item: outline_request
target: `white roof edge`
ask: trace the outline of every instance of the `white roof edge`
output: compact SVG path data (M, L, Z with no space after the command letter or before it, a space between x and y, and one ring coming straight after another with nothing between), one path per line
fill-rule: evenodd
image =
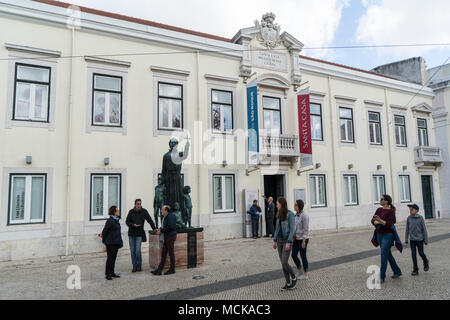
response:
M118 34L126 37L143 39L167 44L171 46L187 47L200 50L219 51L218 54L241 57L243 48L241 45L191 34L141 24L85 12L81 12L81 30L88 30L105 31L109 33ZM66 8L59 7L37 2L22 0L0 0L0 13L23 19L27 19L41 20L66 26L69 15Z
M434 93L432 89L428 87L423 87L419 85L371 74L364 72L330 64L324 62L314 61L300 57L300 70L309 72L334 76L340 78L348 79L362 82L378 86L390 88L408 92L417 93L420 89L419 95L434 97Z

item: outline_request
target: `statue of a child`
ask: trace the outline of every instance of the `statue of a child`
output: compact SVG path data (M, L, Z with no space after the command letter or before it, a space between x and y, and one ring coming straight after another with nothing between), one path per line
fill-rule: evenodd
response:
M177 229L186 229L186 227L185 223L184 223L182 218L182 214L180 210L180 206L179 206L178 202L175 202L174 207L173 215L174 214L176 218L176 225Z
M159 219L163 220L162 219L161 210L164 204L164 193L165 187L163 183L163 179L160 175L158 178L158 184L155 188L155 193L153 206L154 210L154 214L156 227L157 229L159 224Z
M191 223L192 209L192 203L190 195L191 189L191 187L190 186L186 186L183 188L184 198L184 206L185 210L184 219L185 224L189 226L190 229L192 227Z

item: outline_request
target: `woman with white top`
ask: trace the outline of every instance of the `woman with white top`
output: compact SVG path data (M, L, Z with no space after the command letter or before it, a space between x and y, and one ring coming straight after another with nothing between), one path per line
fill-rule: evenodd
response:
M307 248L309 241L309 217L307 213L303 211L304 207L304 202L301 200L297 200L294 207L296 213L295 218L295 232L293 245L292 252L292 258L298 269L297 278L298 280L308 279L307 273L308 269L308 262L306 254ZM301 263L298 257L300 251ZM301 274L302 268L302 264L303 262L303 274Z

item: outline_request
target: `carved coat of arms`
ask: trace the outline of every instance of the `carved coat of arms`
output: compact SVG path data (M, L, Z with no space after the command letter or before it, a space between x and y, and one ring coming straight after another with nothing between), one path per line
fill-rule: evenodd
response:
M274 48L281 42L280 37L280 26L274 23L275 18L275 14L271 13L264 14L262 18L261 23L255 19L255 26L259 28L260 32L257 37L262 44L270 49Z

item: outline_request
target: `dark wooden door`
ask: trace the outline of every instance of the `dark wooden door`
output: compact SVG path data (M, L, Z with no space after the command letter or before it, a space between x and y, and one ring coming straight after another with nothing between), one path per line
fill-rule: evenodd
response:
M422 186L424 213L426 219L434 218L433 217L433 204L432 185L431 187L432 180L432 176L426 175L422 175L421 178Z

